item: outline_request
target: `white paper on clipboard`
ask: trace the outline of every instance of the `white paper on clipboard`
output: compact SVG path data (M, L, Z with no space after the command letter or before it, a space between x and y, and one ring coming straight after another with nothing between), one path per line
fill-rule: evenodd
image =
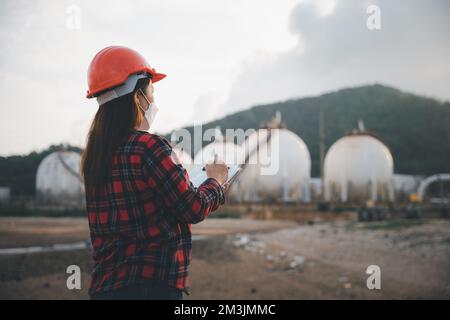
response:
M194 165L188 173L189 174L189 178L193 185L197 188L208 178L206 173L207 172L203 170L204 165ZM238 172L240 172L241 168L239 165L229 165L228 174L228 178L226 183L232 182L232 181Z

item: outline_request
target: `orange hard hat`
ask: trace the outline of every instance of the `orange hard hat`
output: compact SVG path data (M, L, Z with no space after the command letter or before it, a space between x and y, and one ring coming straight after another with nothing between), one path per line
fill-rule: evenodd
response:
M147 77L150 77L153 83L162 79L167 76L161 73L157 73L155 69L151 67L144 57L134 50L121 46L109 46L97 53L91 62L88 71L88 85L87 98L97 97L101 93L125 84L131 75L143 74ZM138 78L132 77L135 85L129 85L127 90L122 90L122 94L130 93L134 88ZM125 92L130 88L130 92ZM121 95L115 95L114 98ZM108 101L113 99L108 98Z

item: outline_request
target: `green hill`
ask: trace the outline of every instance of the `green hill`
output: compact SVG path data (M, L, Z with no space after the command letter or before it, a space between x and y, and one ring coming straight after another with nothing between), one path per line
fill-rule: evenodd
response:
M390 148L394 158L395 173L422 174L426 175L450 171L450 103L423 97L403 92L396 89L379 85L372 85L345 89L315 97L311 97L258 106L229 115L221 119L204 124L204 129L220 126L222 130L230 128L241 128L245 130L258 127L272 118L278 109L281 113L282 118L288 128L297 134L304 140L310 151L312 159L312 176L319 176L319 106L323 104L325 124L325 140L327 149L338 139L355 127L361 118L364 122L366 128L379 136ZM0 186L11 186L13 196L34 196L36 170L41 160L50 153L61 148L80 151L77 147L58 145L38 153L34 152L23 156L0 157ZM192 132L193 127L187 128Z
M260 124L271 119L277 110L281 111L282 119L289 129L297 134L304 140L310 151L312 159L312 176L319 176L319 105L323 104L325 125L325 137L326 151L338 139L357 126L358 120L363 120L366 128L379 136L390 149L393 155L395 172L407 174L431 174L443 172L450 172L450 103L403 92L397 89L376 84L372 85L344 89L314 97L288 100L283 102L257 106L202 125L204 129L220 126L222 130L230 128L241 128L245 130L252 128L258 128ZM187 127L191 133L194 127Z

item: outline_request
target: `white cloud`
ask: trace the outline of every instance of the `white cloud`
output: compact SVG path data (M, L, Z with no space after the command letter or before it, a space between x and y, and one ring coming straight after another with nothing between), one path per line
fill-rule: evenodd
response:
M289 28L298 38L297 47L279 54L275 58L259 59L243 65L240 75L233 84L226 105L231 109L238 110L250 105L321 93L346 86L377 82L395 86L407 90L444 99L450 98L448 87L450 76L450 43L448 35L450 24L447 16L450 8L450 2L444 0L422 1L387 0L369 1L352 0L336 2L333 10L321 16L311 2L298 4L292 12ZM369 4L377 4L381 10L382 29L377 31L369 31L366 26L367 13L366 9Z
M2 46L0 53L0 94L3 99L0 109L0 154L21 153L44 148L50 144L65 141L78 144L83 143L90 122L97 108L95 101L85 99L87 67L94 54L106 45L119 44L130 46L141 52L157 70L168 74L167 78L155 85L160 111L154 125L155 131L164 132L189 123L192 119L193 112L197 113L199 122L215 116L209 112L197 112L205 103L205 96L212 103L219 103L211 96L222 97L226 95L239 68L240 61L257 50L277 53L292 47L296 40L286 27L289 14L292 8L299 0L290 0L281 2L258 0L225 1L221 0L204 1L200 0L140 1L127 2L119 1L97 1L77 0L52 2L43 0L30 1L8 0L0 2L0 39ZM81 9L81 30L71 30L66 27L68 16L65 10L74 4Z

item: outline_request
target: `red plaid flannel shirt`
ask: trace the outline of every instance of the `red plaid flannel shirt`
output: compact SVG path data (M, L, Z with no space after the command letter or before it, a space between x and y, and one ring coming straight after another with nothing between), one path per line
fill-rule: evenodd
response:
M219 183L213 178L208 179L196 189L189 180L187 172L182 166L175 163L171 156L172 148L165 138L145 132L135 131L130 136L127 142L116 150L112 160L112 171L107 183L98 192L86 186L86 200L93 251L94 266L89 289L90 294L117 289L131 284L142 283L146 281L164 283L189 293L189 279L188 270L191 257L191 225L200 222L225 201L224 191Z

